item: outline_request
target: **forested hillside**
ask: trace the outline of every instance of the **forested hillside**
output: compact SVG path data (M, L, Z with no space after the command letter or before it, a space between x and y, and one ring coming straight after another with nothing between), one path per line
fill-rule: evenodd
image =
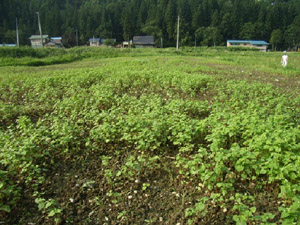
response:
M154 35L158 45L162 37L164 46L175 46L177 15L181 17L181 45L194 45L196 40L198 45L224 45L226 39L262 39L268 41L278 49L296 47L300 42L300 7L299 0L179 0L9 0L1 0L0 9L0 43L15 43L16 35L16 16L19 21L20 43L24 45L29 43L28 37L32 34L38 34L38 25L36 11L40 12L43 33L52 36L64 36L66 46L72 46L76 44L74 31L78 30L80 44L86 44L88 37L115 38L119 41L131 39L133 35Z

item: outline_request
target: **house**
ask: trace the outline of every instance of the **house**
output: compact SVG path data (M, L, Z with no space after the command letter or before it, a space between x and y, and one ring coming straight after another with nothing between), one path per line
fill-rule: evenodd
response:
M40 48L47 43L48 43L49 39L48 35L42 35L43 43L42 45L42 43L41 36L39 35L33 35L29 38L31 42L31 46L34 48Z
M150 47L150 48L154 47L154 37L152 36L134 36L133 39L133 43L136 48L141 48Z
M98 38L93 38L95 37L89 39L90 46L97 47L95 46L100 46L100 40L102 39Z
M268 47L269 43L266 42L261 40L227 40L227 47L251 47L259 49L261 51L266 52Z
M50 38L51 42L60 43L62 43L62 37L52 37Z
M45 47L56 48L63 48L63 44L62 43L58 43L53 41L51 41L47 43L46 42Z
M45 44L45 47L56 48L62 48L64 47L62 43L62 37L51 37L49 42Z
M125 41L122 43L122 47L125 48L130 48L128 47L132 46L133 43L132 40L131 41L127 42L129 41Z

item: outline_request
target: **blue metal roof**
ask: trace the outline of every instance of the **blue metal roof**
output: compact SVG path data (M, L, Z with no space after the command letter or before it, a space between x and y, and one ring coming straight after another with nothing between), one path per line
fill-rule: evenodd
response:
M270 44L262 40L227 40L227 42L232 43L249 43L253 45L268 45Z
M0 44L0 47L16 47L16 44Z
M90 38L89 41L92 42L100 42L100 38Z

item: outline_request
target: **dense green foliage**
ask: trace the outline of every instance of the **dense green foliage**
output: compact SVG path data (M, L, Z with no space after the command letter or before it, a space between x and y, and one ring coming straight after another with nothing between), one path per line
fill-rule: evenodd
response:
M109 54L119 58L104 58L105 50L91 50L82 48L75 51L84 52L92 51L93 58L75 63L42 67L0 66L0 220L8 224L15 224L64 222L68 224L151 224L163 223L174 224L231 224L291 224L300 222L300 191L299 187L300 173L300 106L299 89L286 90L286 94L269 84L242 80L240 78L264 75L265 80L271 73L269 81L295 79L295 88L300 83L298 57L295 53L287 68L283 69L278 65L281 57L277 53L245 52L227 52L215 49L200 50L187 49L183 52L186 56L175 56L173 50L126 50L135 57L123 57L122 51L114 49Z
M160 46L160 38L164 39L164 46L175 46L177 16L181 16L181 45L188 46L194 45L195 38L198 45L224 45L226 39L260 39L271 42L274 49L293 48L300 44L300 5L298 0L175 0L88 0L13 0L7 1L3 0L0 5L0 43L15 43L15 18L19 17L21 44L30 44L28 39L30 35L39 33L38 29L36 11L40 12L43 33L52 36L64 36L65 46L76 46L75 30L79 31L80 44L86 44L89 38L93 37L110 38L115 38L119 41L131 39L133 35L154 35L158 46Z

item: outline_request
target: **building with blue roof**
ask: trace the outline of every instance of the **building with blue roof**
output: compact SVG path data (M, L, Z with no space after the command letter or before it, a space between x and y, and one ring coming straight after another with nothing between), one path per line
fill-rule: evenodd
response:
M259 49L261 51L266 52L268 45L270 44L262 40L227 40L227 47L251 47Z
M0 47L16 47L16 44L4 44L6 43L2 44L0 42Z
M90 46L96 47L94 46L100 46L100 40L102 39L98 38L92 37L94 38L89 38L89 40Z
M51 37L51 41L58 43L62 43L62 37Z

